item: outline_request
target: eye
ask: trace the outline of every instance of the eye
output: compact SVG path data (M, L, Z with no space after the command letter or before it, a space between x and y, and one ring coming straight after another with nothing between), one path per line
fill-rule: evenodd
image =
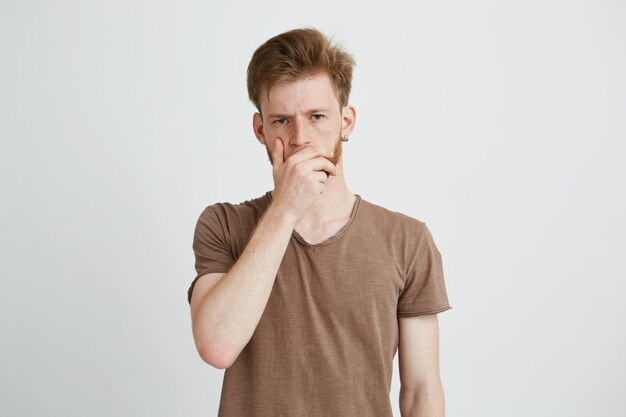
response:
M278 119L274 121L273 120L273 124L280 125L284 125L286 123L286 119L284 118L280 118L282 119Z
M318 121L324 118L325 116L321 114L316 114L312 115L313 119L317 121Z

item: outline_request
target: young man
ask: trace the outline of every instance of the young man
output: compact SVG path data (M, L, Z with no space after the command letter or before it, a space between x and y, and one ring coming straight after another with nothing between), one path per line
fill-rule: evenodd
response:
M375 205L350 192L343 177L342 143L347 141L356 121L355 107L348 104L354 60L315 29L296 29L271 38L255 51L248 68L248 95L258 111L253 117L254 135L266 148L273 169L274 189L259 197L237 204L215 203L205 208L198 219L193 242L197 274L188 291L195 344L202 359L212 366L225 369L219 412L219 417L276 416L391 417L390 391L394 354L399 350L401 416L444 416L444 397L439 371L438 313L449 309L440 254L425 222Z

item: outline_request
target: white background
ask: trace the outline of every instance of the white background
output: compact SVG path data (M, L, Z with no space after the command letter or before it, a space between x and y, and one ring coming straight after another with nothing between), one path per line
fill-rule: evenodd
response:
M351 100L358 112L357 126L343 152L349 190L376 204L426 221L442 254L451 310L440 315L441 367L448 416L478 417L575 416L626 416L626 306L624 302L626 270L626 4L622 1L506 1L318 2L84 1L1 1L0 6L0 307L0 413L4 416L211 416L217 413L223 372L202 362L194 347L186 290L195 275L191 241L196 220L205 205L218 201L242 202L274 187L265 149L255 140L250 123L254 109L247 99L245 71L252 53L266 38L296 27L313 25L341 42L357 59ZM398 376L396 364L391 400L397 417Z

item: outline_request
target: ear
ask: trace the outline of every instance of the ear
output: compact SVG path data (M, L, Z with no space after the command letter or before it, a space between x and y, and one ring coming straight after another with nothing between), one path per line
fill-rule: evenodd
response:
M353 105L347 104L342 110L342 124L341 133L342 137L347 135L349 136L352 132L354 128L356 121L356 110Z
M266 145L266 141L264 133L262 117L261 117L260 113L256 112L255 112L253 116L253 130L255 135L257 139L261 144Z

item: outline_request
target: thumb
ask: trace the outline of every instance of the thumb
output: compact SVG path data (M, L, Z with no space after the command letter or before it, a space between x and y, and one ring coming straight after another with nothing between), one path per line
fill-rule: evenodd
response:
M284 147L282 142L278 137L275 141L275 143L274 148L272 152L272 156L273 166L274 170L278 170L284 163Z

